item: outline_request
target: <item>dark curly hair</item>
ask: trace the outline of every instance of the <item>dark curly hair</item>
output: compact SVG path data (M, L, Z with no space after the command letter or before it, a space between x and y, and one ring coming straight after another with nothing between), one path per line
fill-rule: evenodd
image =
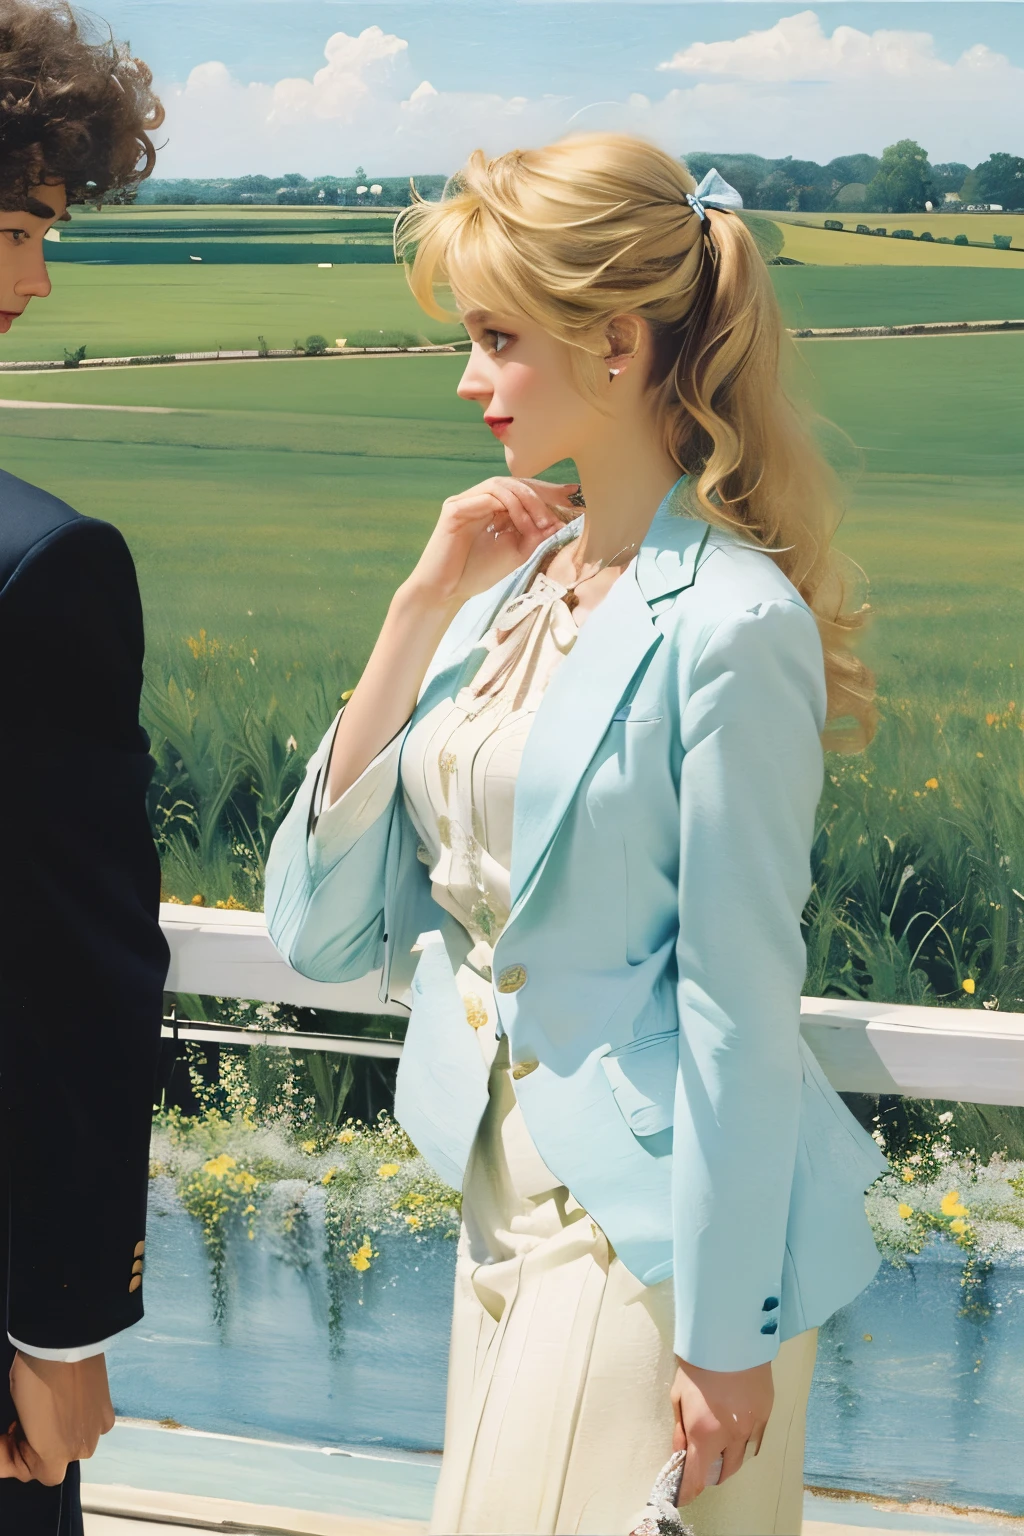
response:
M92 19L73 10L67 0L0 0L0 207L23 209L50 218L52 210L28 197L32 187L64 184L69 203L100 203L109 193L133 189L152 172L157 154L149 134L164 121L164 108L152 90L152 71L109 33L104 37Z

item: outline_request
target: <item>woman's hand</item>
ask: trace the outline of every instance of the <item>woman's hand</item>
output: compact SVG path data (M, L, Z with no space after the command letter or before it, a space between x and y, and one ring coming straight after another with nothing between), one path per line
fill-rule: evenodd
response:
M529 558L540 543L564 524L565 515L573 512L566 499L577 487L575 483L560 485L536 479L493 477L445 500L437 524L415 568L403 587L409 594L443 606L457 606L501 580Z
M758 1449L773 1406L774 1393L771 1367L768 1363L738 1372L715 1372L679 1361L671 1396L675 1420L673 1450L687 1450L678 1504L685 1505L703 1491L714 1463L722 1457L720 1484L742 1466L748 1442Z

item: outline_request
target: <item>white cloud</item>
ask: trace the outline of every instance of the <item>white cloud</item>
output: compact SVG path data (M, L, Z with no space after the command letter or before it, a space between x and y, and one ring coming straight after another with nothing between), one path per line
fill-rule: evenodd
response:
M543 143L567 132L606 127L642 133L676 153L692 147L825 159L860 149L876 152L896 138L911 136L924 144L934 160L964 159L973 163L999 148L1011 148L1024 133L1024 72L980 42L949 63L926 32L881 29L870 34L845 25L827 32L813 11L803 11L731 40L709 43L692 40L656 67L679 82L660 97L624 90L621 102L588 99L585 80L572 79L573 95L503 95L495 91L441 89L416 76L408 41L372 25L356 36L337 31L325 44L325 65L313 77L243 84L218 60L194 67L184 84L165 86L167 148L159 155L158 176L349 172L360 162L375 176L451 171L478 145L490 153Z
M330 37L325 48L326 66L317 72L311 81L301 78L283 79L274 86L270 122L281 122L309 117L325 121L352 121L371 95L375 84L386 85L393 61L408 50L408 42L394 35L384 33L378 26L370 26L356 38L340 31Z
M751 32L732 41L694 42L657 66L659 71L672 71L699 76L725 77L752 82L850 81L899 84L920 81L934 88L946 87L954 80L975 80L1022 72L1013 69L1006 57L979 43L970 48L952 65L938 57L934 39L930 33L882 29L870 34L849 26L838 26L828 35L814 11L806 11L782 18L769 29Z

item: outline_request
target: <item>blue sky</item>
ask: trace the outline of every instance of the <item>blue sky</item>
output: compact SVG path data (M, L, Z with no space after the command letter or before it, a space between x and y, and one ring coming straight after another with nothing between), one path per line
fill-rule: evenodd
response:
M350 171L361 162L371 175L450 170L478 143L493 152L585 127L620 127L643 133L673 149L749 150L822 159L861 148L877 152L896 136L918 137L935 159L978 160L996 148L1024 151L1024 5L1007 0L891 0L887 3L682 3L672 0L432 0L379 5L350 0L94 0L95 7L152 65L168 105L167 141L159 172L168 175Z

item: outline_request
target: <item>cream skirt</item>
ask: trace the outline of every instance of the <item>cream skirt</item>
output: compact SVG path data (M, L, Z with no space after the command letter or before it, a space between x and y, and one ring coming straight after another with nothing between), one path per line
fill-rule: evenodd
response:
M618 1261L604 1234L543 1165L526 1131L509 1078L507 1038L501 1039L490 1068L490 1099L468 1167L464 1191L464 1224L457 1265L444 1453L430 1530L438 1536L559 1536L563 1533L626 1536L640 1515L655 1477L671 1452L673 1424L669 1396L675 1369L671 1280L645 1288ZM805 1413L816 1351L816 1330L784 1342L774 1364L775 1404L760 1452L720 1488L709 1489L685 1510L697 1536L791 1536L801 1531ZM493 1030L480 1029L481 1048L494 1053Z

